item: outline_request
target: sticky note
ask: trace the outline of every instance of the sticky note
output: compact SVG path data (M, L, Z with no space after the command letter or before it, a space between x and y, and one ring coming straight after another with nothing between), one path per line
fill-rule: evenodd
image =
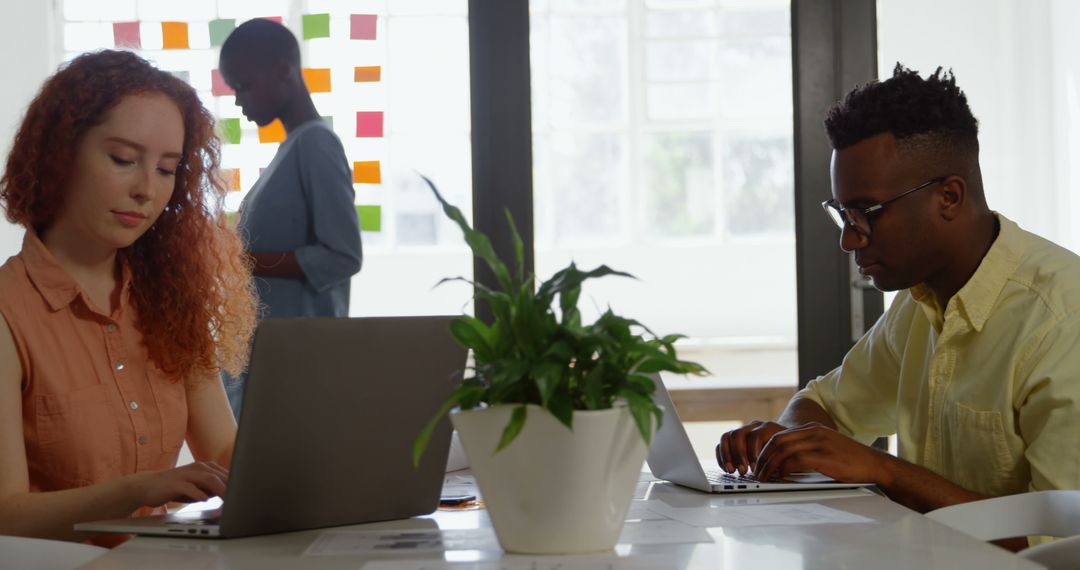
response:
M169 73L181 80L185 82L190 84L190 71L181 70L179 71L169 71Z
M113 24L114 45L118 48L128 48L141 49L141 35L139 22L117 22Z
M235 19L217 19L209 22L208 25L210 41L212 47L217 47L223 45L224 41L235 28Z
M327 12L320 14L311 14L303 15L302 19L303 39L326 38L330 37L330 16Z
M376 40L376 34L377 15L369 14L351 14L351 32L350 37L354 40Z
M308 89L312 93L331 92L331 73L329 68L302 68L303 78Z
M188 24L183 22L161 22L162 29L163 49L189 49L188 30Z
M333 116L321 116L321 118L330 128L332 131L334 122L333 120Z
M353 163L353 182L360 184L381 184L381 167L379 161L357 161Z
M238 214L237 212L225 212L226 223L230 227L235 227L237 222Z
M356 209L360 225L361 231L377 232L381 231L381 206L377 205L357 205Z
M354 82L377 82L381 81L381 66L359 66L354 68Z
M239 118L226 118L220 120L219 124L220 134L221 137L226 144L239 144L241 140L241 126Z
M230 169L221 169L221 179L226 189L231 192L236 192L240 191L240 169L236 168Z
M259 127L258 131L259 143L278 143L284 141L286 137L286 132L284 127L280 120L276 119L271 123L264 127Z
M213 96L235 95L234 91L225 81L219 69L211 69L212 79L211 91Z
M383 112L379 111L377 112L357 112L356 136L359 138L374 138L383 136Z
M276 22L277 23L281 24L283 20L281 16L264 16L266 17L262 17L259 19L264 19Z

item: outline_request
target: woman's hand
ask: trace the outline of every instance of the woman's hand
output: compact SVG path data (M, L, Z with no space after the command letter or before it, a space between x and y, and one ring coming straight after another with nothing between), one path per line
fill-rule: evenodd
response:
M224 496L229 473L226 469L214 462L197 462L184 466L163 471L139 473L130 477L144 506L158 507L172 501L181 502L195 502L204 501L214 496Z

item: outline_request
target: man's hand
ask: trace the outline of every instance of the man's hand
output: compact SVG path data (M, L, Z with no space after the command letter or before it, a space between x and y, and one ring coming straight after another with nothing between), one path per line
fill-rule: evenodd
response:
M757 461L759 455L766 444L775 434L788 429L779 423L759 421L755 420L746 425L723 434L720 442L716 447L716 456L718 465L728 473L738 470L740 475L745 475L753 463Z
M816 471L842 482L859 482L876 483L886 488L891 486L888 465L894 458L886 453L863 444L830 428L813 422L774 433L757 454L753 471L759 480L767 480L773 477L782 477L795 472Z

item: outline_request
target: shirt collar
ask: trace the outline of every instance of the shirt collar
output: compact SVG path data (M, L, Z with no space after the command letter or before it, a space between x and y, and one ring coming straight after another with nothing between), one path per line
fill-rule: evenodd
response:
M83 295L82 289L60 264L40 239L35 230L29 227L24 236L21 254L29 279L48 304L52 311L58 311L68 306L77 298ZM120 307L126 304L131 282L131 271L122 255L120 255L122 286ZM93 306L84 297L84 303L89 307Z
M944 313L957 313L977 332L982 329L1004 286L1021 262L1027 246L1024 234L1016 223L995 212L999 225L998 235L968 282L954 295ZM945 317L932 291L924 285L920 284L911 289L912 296L921 306L937 330L941 330Z

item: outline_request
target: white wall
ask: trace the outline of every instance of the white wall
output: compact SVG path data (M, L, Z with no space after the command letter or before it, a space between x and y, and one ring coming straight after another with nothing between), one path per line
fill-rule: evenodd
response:
M981 162L989 205L1032 231L1080 252L1080 200L1080 174L1075 163L1080 151L1080 43L1073 28L1080 19L1080 2L1066 0L878 0L879 69L881 78L889 77L897 60L925 75L940 65L953 70L980 125Z
M54 56L53 42L55 37L52 24L52 0L0 0L0 52L3 56L5 81L0 92L0 149L3 159L0 163L0 172L5 168L7 155L16 131L27 106L37 92L43 82L52 73ZM0 216L0 262L17 253L21 246L23 230Z

